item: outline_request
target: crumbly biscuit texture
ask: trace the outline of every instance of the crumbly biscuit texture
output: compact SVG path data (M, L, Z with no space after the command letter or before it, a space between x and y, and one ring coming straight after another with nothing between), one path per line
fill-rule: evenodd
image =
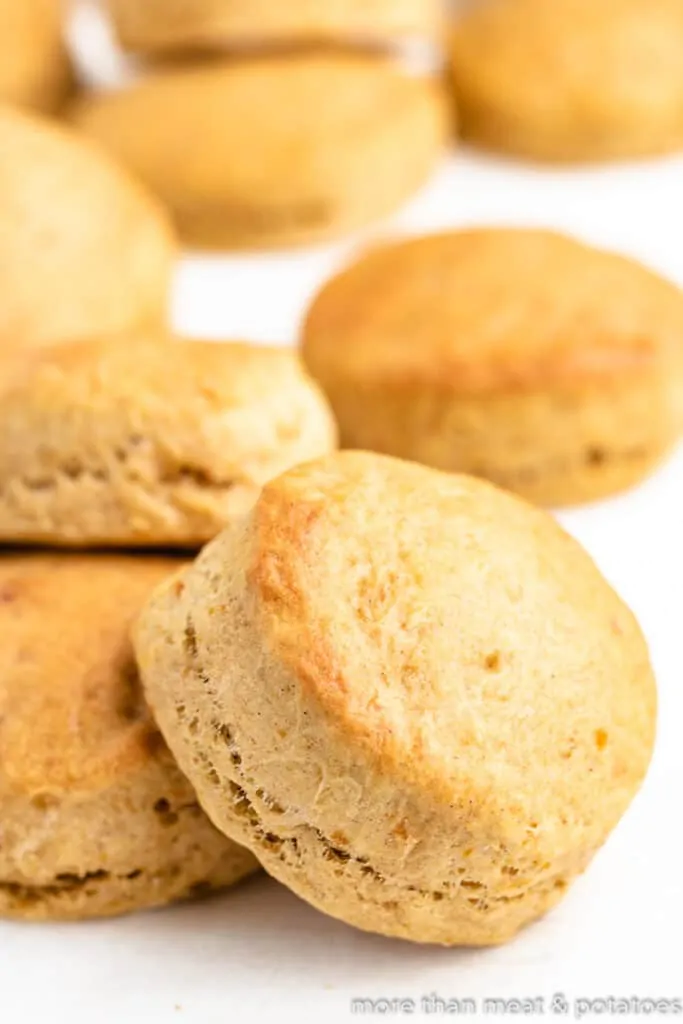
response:
M60 0L0 0L0 101L15 104L48 113L56 112L63 105L73 88L73 74L64 39L64 10Z
M303 360L328 395L339 422L343 446L365 448L416 460L439 468L484 476L541 504L569 504L603 497L641 481L679 437L683 404L683 296L678 288L633 261L545 230L479 229L406 240L374 249L328 283L314 301L303 328Z
M381 42L407 36L435 37L442 28L442 12L438 0L326 0L288 0L287 4L278 0L132 0L109 0L109 8L120 40L124 47L136 51L159 53L170 51L213 48L231 44L321 41L348 41L358 38Z
M0 308L0 349L36 347L101 333L166 322L170 283L176 254L175 238L165 213L137 182L96 148L59 125L8 107L0 107L0 286L4 298Z
M679 57L683 44L683 8L678 0L557 0L551 4L543 0L485 0L468 8L454 30L452 45L453 78L464 134L480 144L533 159L562 162L619 159L658 154L683 147L683 65Z
M36 542L68 546L197 546L214 536L230 516L249 508L263 483L296 463L328 453L336 445L336 428L326 400L303 371L295 354L287 350L183 340L147 335L77 343L5 360L6 381L0 399L0 538L7 542Z
M445 148L450 119L443 89L438 81L405 75L393 62L379 56L315 51L227 61L156 72L124 91L83 99L72 112L75 124L134 171L171 209L184 241L200 247L267 247L314 241L358 228L393 211L427 179ZM178 146L178 138L192 138L191 146Z
M580 547L545 513L485 483L370 454L344 452L290 472L268 485L251 513L225 530L186 572L156 591L133 633L144 686L161 728L208 813L221 829L253 850L270 873L317 907L360 928L422 942L479 945L500 943L556 904L620 819L645 774L653 745L656 693L646 645L636 622Z
M142 697L128 632L131 621L154 586L179 568L171 559L5 555L0 561L0 797L2 840L0 847L0 915L36 920L96 917L155 906L231 884L257 868L253 857L215 830L198 805L193 790L178 769L153 722Z

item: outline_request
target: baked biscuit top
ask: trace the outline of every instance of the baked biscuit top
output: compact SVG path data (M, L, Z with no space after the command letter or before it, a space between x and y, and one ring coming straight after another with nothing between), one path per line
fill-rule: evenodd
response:
M401 388L422 384L470 394L538 388L635 372L672 358L680 360L683 349L683 295L678 288L627 258L594 249L559 234L544 230L478 229L412 239L380 247L370 252L326 285L312 305L303 330L303 355L315 377L326 383L338 378Z

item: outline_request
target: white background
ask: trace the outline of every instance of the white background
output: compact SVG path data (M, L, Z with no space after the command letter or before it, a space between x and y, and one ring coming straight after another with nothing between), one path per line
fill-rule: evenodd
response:
M660 722L657 752L648 780L630 812L584 878L575 885L560 908L505 948L482 951L424 948L365 935L316 913L269 879L260 878L209 902L94 924L33 926L0 922L0 1023L121 1024L128 1021L155 1024L246 1024L270 1021L351 1021L350 999L363 996L417 999L435 992L446 998L535 997L561 992L569 998L612 996L683 997L683 744L680 733L683 717L683 542L683 451L652 479L629 496L561 515L562 522L581 539L640 618L649 639L660 686ZM544 171L459 153L447 160L432 182L392 224L381 226L383 234L479 223L544 224L567 230L587 240L637 256L683 285L683 158L606 170ZM235 259L186 258L180 268L174 303L175 326L192 335L294 343L302 310L313 291L359 240L345 246ZM88 64L112 74L116 64L86 27Z

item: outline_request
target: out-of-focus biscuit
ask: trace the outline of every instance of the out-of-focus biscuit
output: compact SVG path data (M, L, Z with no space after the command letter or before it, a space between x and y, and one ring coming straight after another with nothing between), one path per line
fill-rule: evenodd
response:
M172 212L183 239L190 245L209 248L274 247L326 239L360 227L393 211L423 184L437 164L447 142L449 116L443 88L436 80L405 75L392 61L379 56L316 51L227 61L153 72L143 80L121 91L84 98L73 110L74 124L127 166L159 196Z
M175 238L164 211L128 174L97 149L57 124L3 105L0 114L0 349L35 347L102 333L166 322L168 298L176 254Z
M463 134L477 144L532 159L554 162L594 161L635 158L683 149L683 5L677 0L483 0L468 7L454 30L452 42L452 72Z
M543 505L569 505L602 498L637 484L658 464L680 436L683 402L683 295L678 288L629 259L592 248L559 234L541 230L479 229L406 240L374 249L328 283L314 301L303 330L303 356L309 370L327 393L340 426L342 447L370 449L418 461L442 469L482 476Z

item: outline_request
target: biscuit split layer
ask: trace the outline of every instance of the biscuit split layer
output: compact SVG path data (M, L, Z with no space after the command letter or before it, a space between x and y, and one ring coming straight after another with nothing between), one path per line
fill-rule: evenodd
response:
M636 622L581 548L548 515L485 483L366 453L346 452L291 471L267 485L251 513L230 525L172 584L157 589L133 634L144 686L162 731L212 819L226 833L249 847L273 876L318 908L359 928L423 942L486 945L502 942L557 903L617 823L645 775L653 744L657 697L646 645Z
M75 919L123 913L201 894L237 881L258 867L250 853L227 840L210 824L156 729L141 694L127 629L153 587L179 568L171 559L5 555L0 561L0 631L3 641L0 657L0 914L34 920Z

